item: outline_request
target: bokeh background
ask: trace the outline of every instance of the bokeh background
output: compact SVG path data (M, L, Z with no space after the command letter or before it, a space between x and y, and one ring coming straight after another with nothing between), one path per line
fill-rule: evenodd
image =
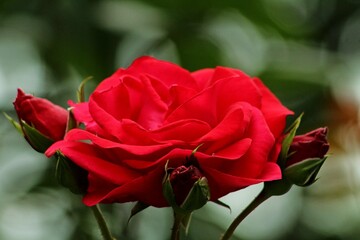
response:
M55 1L39 0L28 1L12 0L1 0L0 5L0 111L15 116L12 105L18 87L37 96L47 98L65 107L67 99L75 99L77 86L86 77L93 76L93 80L86 86L88 93L103 79L120 67L127 67L137 56L150 55L177 63L191 71L207 67L222 65L241 69L250 75L260 77L286 105L297 113L305 112L300 132L304 132L325 125L330 127L331 155L321 171L319 181L308 189L294 188L285 196L272 198L259 207L237 230L233 239L256 240L268 239L321 240L360 239L360 134L359 123L360 85L360 0L299 0L295 1L277 0L244 1L234 0L176 0L172 1L60 0ZM81 198L60 187L54 180L54 161L34 152L11 126L4 117L0 117L0 240L34 240L101 239L90 210L81 204ZM139 214L127 226L127 220L133 203L102 206L113 231L118 239L145 240L165 240L169 238L172 221L171 209L150 208ZM187 239L217 239L231 221L254 197L261 188L258 184L221 199L232 207L231 212L212 203L195 213Z

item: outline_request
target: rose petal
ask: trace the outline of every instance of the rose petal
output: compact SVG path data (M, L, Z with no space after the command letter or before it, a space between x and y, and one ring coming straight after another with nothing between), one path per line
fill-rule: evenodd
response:
M83 201L85 205L91 206L96 204L100 202L106 203L139 201L155 207L164 207L168 205L162 193L162 178L164 170L163 167L159 167L143 175L121 186L105 189L101 188L104 184L102 182L98 182L98 176L94 177L95 181L90 181L89 192L84 196Z
M232 105L232 107L221 122L210 131L206 134L196 141L196 145L203 144L207 147L206 152L209 153L216 153L220 150L243 138L246 130L250 122L250 118L252 110L252 106L248 104L243 102L239 102L239 103Z
M261 107L261 96L256 86L251 79L244 79L236 77L232 77L219 80L211 86L198 94L180 106L169 115L165 121L166 123L175 121L179 119L183 119L192 118L207 122L214 128L227 112L228 108L233 104L239 102L246 102L256 107Z
M250 177L236 176L226 173L225 173L220 170L205 166L202 166L201 168L208 180L210 189L211 200L216 200L221 197L229 193L246 187L252 185L263 182L281 179L281 171L278 165L274 163L265 163L263 166L263 170L258 176Z
M251 80L251 78L240 70L224 67L223 67L220 66L215 68L213 77L212 78L209 82L209 85L211 85L218 81L219 80L226 78L229 78L236 77L242 81L247 81ZM250 88L249 90L251 90Z
M215 69L202 69L191 73L192 77L196 80L197 83L201 90L209 86L209 83L210 81L213 77Z
M121 81L122 77L124 77L125 74L126 76L126 70L121 68L109 77L100 82L101 83L97 86L96 91L100 92L105 91L107 91L112 88L118 85Z
M276 138L280 136L284 130L286 123L286 116L293 115L293 112L288 109L284 106L281 103L271 91L258 79L254 77L254 81L260 90L263 97L262 102L261 110L271 131Z
M190 143L199 138L207 133L211 130L210 126L205 122L195 119L184 119L168 124L163 127L156 130L150 132L152 138L160 142L165 142L171 140L177 140L182 141L185 143Z
M102 202L106 203L119 202L140 201L155 207L162 207L169 206L162 194L162 182L165 171L165 164L168 160L168 167L182 166L186 158L191 154L192 150L174 149L157 161L157 167L145 172L140 176L120 186L119 186L108 192L102 190L101 185L96 182L98 181L92 181L93 185L89 186L90 190L83 200L86 205L93 205ZM134 159L134 164L138 162Z
M126 159L130 156L134 157L134 156L147 158L148 155L158 155L157 153L174 147L171 143L167 142L161 144L157 144L145 146L141 145L135 145L123 144L106 139L100 137L96 135L86 131L79 129L74 129L67 133L65 140L68 141L84 141L88 140L100 148L118 150L117 155L122 157L122 159Z
M94 145L80 142L59 141L52 145L45 153L47 156L51 156L55 151L59 151L74 162L76 164L82 168L92 173L94 173L106 180L115 184L123 184L139 176L139 173L133 171L129 168L122 166L121 159L117 159L117 156L112 156L113 159L109 159L110 154L106 154L106 150L99 148Z
M160 80L169 87L175 84L185 86L194 89L198 88L196 81L192 78L190 72L182 68L175 64L168 62L156 59L148 56L144 56L139 58L135 60L127 70L127 73L131 74L131 75L139 77L140 75L147 74L156 78Z

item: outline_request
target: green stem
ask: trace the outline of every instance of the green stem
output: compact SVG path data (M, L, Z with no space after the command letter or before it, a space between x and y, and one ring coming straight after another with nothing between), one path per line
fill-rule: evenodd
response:
M103 240L115 240L115 238L113 238L111 233L108 227L104 217L98 204L91 207L90 207L95 217L100 230L103 238Z
M174 213L174 224L173 224L171 236L171 240L179 240L180 238L180 226L182 218L181 217L180 218L178 214Z
M221 240L228 240L233 234L235 230L242 221L254 210L262 203L266 200L271 197L271 195L266 193L263 189L253 201L236 217L224 234L221 238Z

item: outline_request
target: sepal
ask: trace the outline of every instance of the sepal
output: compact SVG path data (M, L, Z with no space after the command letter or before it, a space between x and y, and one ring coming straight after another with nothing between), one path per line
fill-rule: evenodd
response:
M21 125L6 113L4 111L3 113L4 115L7 119L15 128L19 133L23 135L23 132L21 128Z
M288 153L291 145L296 134L296 132L300 125L303 114L303 112L293 123L288 129L286 132L287 134L282 143L282 146L278 161L278 163L281 169L284 169L288 157Z
M307 159L289 166L284 170L284 174L285 178L289 179L292 183L298 186L303 186L303 187L312 185L317 179L317 175L320 169L327 158L328 157L323 157L325 158L313 158Z
M55 174L58 183L67 188L73 193L76 194L85 194L87 189L88 184L87 175L88 175L87 171L81 168L75 164L65 156L59 151L57 151L55 155L57 159Z
M150 206L142 202L138 201L131 210L131 212L127 223L129 224L129 223L132 218L132 217L149 207Z

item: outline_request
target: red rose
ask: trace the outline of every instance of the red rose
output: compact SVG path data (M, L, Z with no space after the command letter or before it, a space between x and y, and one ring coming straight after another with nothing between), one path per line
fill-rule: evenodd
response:
M54 104L47 100L42 98L35 97L29 94L25 94L21 89L18 89L18 93L16 98L13 104L17 113L21 125L23 120L29 125L33 127L37 130L42 134L51 140L56 141L63 139L65 133L67 121L68 112L63 108L59 106ZM27 138L26 133L24 138Z
M89 172L89 189L83 200L86 205L93 205L99 203L138 201L157 207L169 206L162 193L162 180L165 174L165 166L168 161L168 168L175 168L187 164L193 150L199 147L195 152L196 165L203 175L207 178L210 190L211 200L215 200L229 193L257 183L281 178L281 171L276 161L280 146L278 139L282 137L286 116L292 114L262 83L259 79L253 79L239 70L221 67L201 70L191 73L174 64L149 57L140 57L128 69L120 69L100 84L91 95L87 103L73 104L75 117L86 126L86 130L76 129L69 131L64 140L56 143L45 153L50 156L59 149L64 155Z

